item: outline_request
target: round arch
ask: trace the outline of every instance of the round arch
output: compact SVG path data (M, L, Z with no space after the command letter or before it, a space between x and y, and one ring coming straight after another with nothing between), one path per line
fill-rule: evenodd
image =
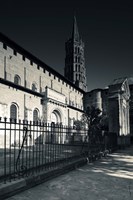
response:
M61 113L58 109L54 109L51 113L51 123L53 123L57 124L58 122L58 124L62 122L62 118Z
M63 143L64 139L63 140L63 135L59 135L58 132L59 134L59 127L55 125L57 124L61 124L62 122L62 115L61 111L57 109L53 109L51 113L51 120L50 118L51 122L51 126L50 139L51 143Z
M35 108L33 111L33 121L36 122L40 119L39 118L40 113L38 108Z
M36 92L37 90L37 83L35 82L33 82L31 88L32 90Z
M10 106L10 118L14 120L17 120L18 119L18 115L19 107L16 103L12 102Z
M21 79L19 75L17 73L14 77L14 83L17 85L21 85Z

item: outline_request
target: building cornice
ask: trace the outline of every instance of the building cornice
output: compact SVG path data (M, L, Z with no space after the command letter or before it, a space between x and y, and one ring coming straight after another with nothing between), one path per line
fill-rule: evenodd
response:
M51 98L48 98L47 101L48 102L58 105L63 107L67 107L66 104L63 103L59 101L55 100Z
M1 78L0 79L0 83L8 86L14 88L25 92L31 94L35 96L42 97L42 99L44 95L42 95L42 94L31 90L20 85L17 85L14 83Z
M67 107L78 111L84 113L84 111L78 108L68 105L67 106Z

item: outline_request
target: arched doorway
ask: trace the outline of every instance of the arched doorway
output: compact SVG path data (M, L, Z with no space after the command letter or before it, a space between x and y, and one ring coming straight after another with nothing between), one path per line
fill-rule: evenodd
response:
M59 123L57 124L61 123L61 115L58 110L54 110L51 114L51 123L54 123L56 124Z
M61 122L61 115L59 111L58 110L54 110L51 114L51 143L60 143L61 140L60 135L59 126L58 126Z

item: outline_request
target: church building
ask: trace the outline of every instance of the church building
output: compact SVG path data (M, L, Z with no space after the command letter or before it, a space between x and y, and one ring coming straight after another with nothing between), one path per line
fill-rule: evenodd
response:
M104 114L105 112L109 119L109 132L115 132L118 136L129 135L131 131L133 137L133 124L132 119L133 113L132 109L133 95L133 84L129 84L128 80L125 78L115 80L105 89L97 89L87 92L87 84L84 51L84 44L79 33L75 16L74 18L72 32L70 39L69 38L65 45L66 54L65 61L64 76L59 73L32 54L1 33L0 34L0 93L1 97L0 102L0 117L2 118L31 121L40 121L46 123L50 123L59 124L67 126L73 126L75 121L80 120L82 115L88 106L98 107Z
M73 126L74 120L80 120L83 113L83 96L87 89L86 80L86 73L84 61L84 44L80 38L77 25L76 18L74 18L73 24L73 28L71 37L66 43L66 52L65 67L64 76L60 74L56 71L47 65L42 61L27 51L10 39L1 33L0 34L0 93L1 97L0 104L0 117L4 118L4 117L8 118L25 120L32 121L42 121L46 123L56 123L64 125Z

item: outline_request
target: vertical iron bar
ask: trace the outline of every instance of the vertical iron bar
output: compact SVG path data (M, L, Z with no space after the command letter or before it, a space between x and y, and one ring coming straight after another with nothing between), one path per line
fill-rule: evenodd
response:
M41 130L40 132L41 125L39 121L38 120L37 125L38 138L39 146L39 157L38 164L39 168L38 169L40 173L40 164L41 150Z
M50 163L51 161L50 152L51 138L51 132L49 122L48 125L48 133L49 137L48 148L48 161L49 165L48 163L48 169L50 169Z
M56 163L57 159L56 161L57 156L56 153L57 155L57 150L58 140L57 127L57 126L56 124L55 131L56 138L55 145L55 167L56 169L56 165L57 161Z
M49 156L49 147L50 139L49 128L49 124L47 124L47 131L48 139L47 152L47 162L48 164L47 165L49 171L49 161L50 163Z
M24 147L23 145L22 153L22 157L21 170L24 170L22 168L24 165ZM22 135L23 141L25 136L25 130L24 132L25 125L25 121L23 119L23 137ZM22 173L22 174L24 178L24 173ZM24 145L25 145L25 141L24 141Z
M31 160L32 146L32 139L31 126L30 122L28 122L29 132L29 171L32 171L30 170L31 168Z
M48 169L50 169L50 150L51 136L51 132L49 130L50 126L49 128L49 123L47 124L48 128Z
M62 126L63 130L63 138L64 146L66 150L66 157L68 163L68 146L69 145L65 144L66 135L66 131L65 126Z
M25 131L26 136L25 134L25 154L26 154L24 159L25 161L24 160L25 165L23 166L27 167L23 170L27 170L25 172L26 177L27 176L27 172L28 162L28 147L27 149L28 145L27 146L28 142L28 132L29 132L28 128L27 121L25 121L25 127L27 127L27 134Z
M30 128L28 120L26 121L28 129L27 138L27 151L26 149L27 153L27 176L29 176L28 172L30 171L30 147L31 137L30 132Z
M14 119L14 179L15 181L15 176L16 170L15 165L16 167L16 119Z
M47 124L45 122L44 127L45 132L44 130L45 138L45 144L44 149L45 153L44 151L45 161L45 169L47 169L46 165L47 167L47 149L48 137L47 128Z
M60 140L59 135L59 129L57 124L57 126L56 133L58 137L57 147L56 154L56 160L58 164L58 160L59 150L59 144Z
M62 132L61 125L59 125L60 129L60 138L61 144L60 142L61 154L61 158L63 159L63 163L62 164L64 163L64 157L63 153L62 140Z
M64 160L63 163L64 165L65 161L65 151L63 143L63 129L61 124L60 123L61 133L61 144L62 148L63 160Z
M4 137L4 182L5 184L7 180L6 177L7 173L6 175L6 166L7 168L6 163L6 128L7 122L7 118L4 118L4 128L5 132Z
M63 133L63 143L65 151L66 160L66 164L68 161L68 146L64 143L66 135L65 126L62 125Z
M54 123L53 130L53 158L52 163L53 161L53 167L54 169L55 161L55 136L56 138L55 133L55 125Z
M30 147L31 143L31 138L32 140L31 135L31 128L29 123L27 120L28 133L27 137L28 143L27 142L28 147L27 145L28 157L28 170L29 172L31 167L30 166L30 159L31 145Z
M56 125L54 128L54 136L55 134L54 141L54 169L56 166L56 144L57 140L56 129Z
M38 140L37 135L38 135L36 129L36 122L32 122L34 123L34 126L35 130L34 128L35 133L36 143L36 174L37 172L37 157L38 157L37 153L38 149L37 140Z
M41 127L42 139L42 156L41 163L42 169L41 167L42 171L44 167L44 159L43 161L44 157L44 122L41 123Z
M61 128L59 124L59 133L60 141L59 150L59 154L60 158L58 159L62 160L62 156L61 147Z
M34 167L35 169L35 162L34 161L35 157L34 159L35 153L35 138L34 131L34 127L31 121L30 122L30 126L32 127L33 133L33 154L32 152L33 156L32 164L33 168L33 175L35 171Z
M20 142L21 144L21 120L19 120L19 149L18 153L19 153L21 146ZM18 169L20 175L20 166L21 162L21 156L19 159L18 165L19 165ZM20 177L20 176L19 174L19 179ZM18 156L18 155L17 154L17 156Z
M10 127L9 140L9 179L11 183L11 178L12 180L11 175L11 129L12 119L10 119Z

